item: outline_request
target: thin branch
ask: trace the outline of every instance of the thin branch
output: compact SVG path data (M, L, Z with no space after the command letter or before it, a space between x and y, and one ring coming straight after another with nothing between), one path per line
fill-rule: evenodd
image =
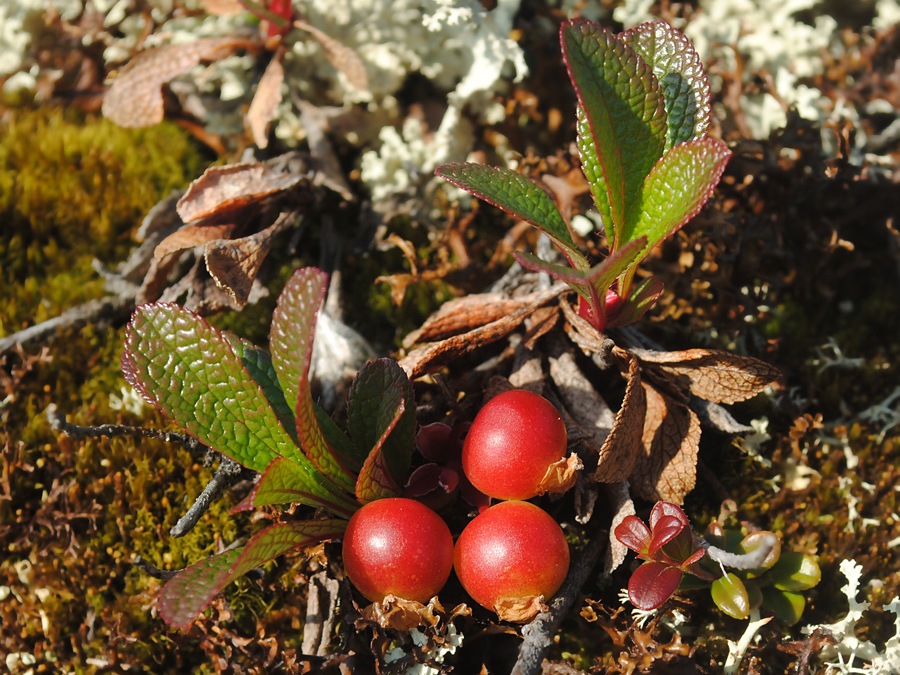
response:
M140 438L149 438L165 442L178 444L192 452L201 453L209 448L195 438L185 435L151 428L112 424L106 424L95 426L87 426L77 425L67 422L64 415L59 412L56 404L50 404L46 411L46 416L51 427L55 431L60 431L75 439L106 437L110 438L124 436Z
M608 540L606 523L600 524L601 519L597 518L589 542L572 564L568 575L558 593L550 603L547 611L541 613L522 630L524 640L520 646L517 661L510 675L538 675L542 670L542 662L547 651L552 644L555 633L580 596L581 589L596 566Z
M181 537L190 532L215 499L244 472L244 467L222 454L220 463L213 477L205 487L189 509L170 530L170 535L174 537Z

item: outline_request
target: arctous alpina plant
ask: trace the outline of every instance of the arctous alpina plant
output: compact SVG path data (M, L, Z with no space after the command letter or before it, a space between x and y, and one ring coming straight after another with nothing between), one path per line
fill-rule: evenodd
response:
M725 527L717 521L711 522L704 539L695 535L687 516L679 506L668 502L657 502L651 511L648 525L635 515L628 515L614 530L615 537L644 561L633 573L628 584L628 598L640 610L658 609L680 588L709 588L712 599L718 608L733 618L746 619L754 608L769 611L787 624L796 624L805 608L805 599L801 592L818 585L821 575L818 565L811 556L796 552L782 552L780 542L774 533L766 531L747 533Z
M543 271L570 286L579 296L579 313L599 331L635 322L650 308L662 291L661 281L652 277L636 282L636 268L654 247L687 223L708 200L731 154L723 141L708 137L711 113L709 83L696 51L684 35L664 22L645 23L617 35L593 22L578 20L563 23L560 33L564 59L577 96L577 142L582 167L605 231L609 255L593 266L578 249L568 224L546 191L538 184L512 170L468 163L452 163L437 167L438 176L542 230L561 253L567 264L563 265L518 252L515 258L526 268Z

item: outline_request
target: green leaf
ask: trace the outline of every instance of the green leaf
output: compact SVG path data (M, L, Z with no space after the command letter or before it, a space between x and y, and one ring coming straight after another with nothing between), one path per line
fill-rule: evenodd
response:
M281 457L272 461L254 487L250 495L236 510L240 510L271 505L296 503L322 507L335 514L348 517L360 506L351 499L337 490L329 491L323 488L324 477L312 468L308 461L304 465Z
M655 303L664 289L663 283L657 278L650 277L643 280L631 289L628 298L623 301L617 314L608 320L607 327L625 326L637 322Z
M284 429L291 434L293 441L299 445L296 436L296 425L293 411L286 400L277 378L269 353L237 335L225 334L226 338L230 341L232 348L251 376L258 384L281 422Z
M469 163L448 163L438 167L434 174L517 218L531 223L546 233L554 243L575 266L588 266L582 254L576 248L566 223L550 196L536 182L509 169Z
M613 219L608 190L603 171L600 165L589 122L582 106L578 105L576 111L576 138L581 164L582 171L589 184L592 196L599 212L609 248L614 248L617 237L617 232Z
M784 552L770 571L775 587L785 591L800 591L809 589L817 585L821 579L821 571L815 559L810 556L797 552Z
M354 477L345 460L330 446L319 424L309 385L309 374L317 316L324 301L328 285L328 275L314 267L299 268L287 282L274 310L270 336L270 346L273 364L288 404L294 409L297 437L304 453L318 470L349 492L353 490Z
M302 456L260 387L232 347L232 341L198 316L178 306L169 304L148 304L137 308L127 328L122 366L126 378L145 398L197 439L248 468L261 473L274 458Z
M360 502L398 494L407 477L415 441L415 405L412 385L402 368L393 360L384 358L371 361L363 366L351 386L348 399L347 424L350 436L357 447L371 449L356 484L356 494Z
M245 547L227 551L194 564L178 573L162 587L159 597L159 609L161 617L171 626L185 630L201 614L224 587L237 578L293 549L341 536L347 524L345 520L318 520L289 523L278 523L263 530L253 537Z
M744 619L749 616L750 606L748 593L741 579L732 572L713 581L710 588L713 601L725 614L736 619Z
M731 153L725 143L716 139L703 138L679 144L668 151L647 177L642 189L637 218L629 220L623 233L623 241L632 241L642 236L647 236L647 251L674 233L696 215L709 198L723 173ZM627 294L632 275L624 280L622 291Z
M711 113L710 88L708 79L699 56L690 40L682 33L663 21L641 24L619 35L652 69L663 91L667 116L666 150L682 142L706 136L709 128Z
M763 599L762 607L774 613L776 617L787 625L793 625L797 623L801 617L805 608L806 600L802 594L786 591L782 591L772 587L767 587L762 590Z
M593 153L582 129L579 144L588 181L601 175L606 196L597 205L605 219L608 204L609 224L603 222L607 230L616 234L609 243L613 249L631 240L623 237L623 230L632 213L639 207L641 189L645 178L663 154L666 135L666 115L662 90L651 69L625 42L596 23L577 20L563 23L561 30L561 42L568 71L592 139Z

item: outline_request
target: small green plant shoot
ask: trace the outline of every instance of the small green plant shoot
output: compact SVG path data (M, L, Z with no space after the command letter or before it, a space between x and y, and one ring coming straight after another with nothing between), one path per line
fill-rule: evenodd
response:
M601 218L609 251L608 257L593 267L577 247L568 223L542 186L509 169L466 163L440 165L435 173L464 190L541 229L564 256L569 266L549 262L523 252L514 255L525 268L544 271L569 285L579 296L579 313L599 331L636 322L659 297L663 284L652 276L636 283L636 268L653 247L677 231L703 207L721 177L731 153L723 141L708 137L711 109L708 79L692 43L681 33L664 22L645 23L617 35L591 21L577 20L563 23L560 33L563 56L577 96L577 144L584 173Z
M340 537L359 505L381 498L400 496L409 468L415 433L415 412L412 386L403 370L391 359L376 359L363 366L351 386L347 406L347 430L342 430L314 403L309 386L309 372L317 317L327 291L328 275L312 267L296 271L280 296L271 324L269 353L236 336L218 330L193 313L176 305L159 303L138 306L128 327L122 365L127 380L149 401L186 432L223 455L262 475L239 509L287 503L310 505L330 514L331 518L279 522L261 530L245 546L220 553L178 572L162 588L159 601L160 615L172 626L187 628L227 584L253 569L293 549Z

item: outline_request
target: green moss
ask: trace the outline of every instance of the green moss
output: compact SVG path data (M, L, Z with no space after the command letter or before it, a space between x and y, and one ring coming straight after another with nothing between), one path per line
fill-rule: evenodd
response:
M124 258L133 244L131 236L150 207L175 188L182 187L198 173L202 160L197 148L185 133L171 123L140 130L122 129L103 119L83 118L56 110L14 112L0 127L0 219L3 235L0 239L0 281L7 290L0 306L0 335L58 314L61 310L102 293L102 283L90 266L94 257L109 264Z

